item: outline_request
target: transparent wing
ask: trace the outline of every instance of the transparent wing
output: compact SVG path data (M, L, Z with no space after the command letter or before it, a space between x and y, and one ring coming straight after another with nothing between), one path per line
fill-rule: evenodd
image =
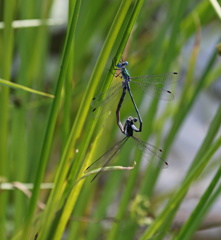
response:
M131 80L140 81L138 82L143 82L147 83L151 85L156 85L161 84L166 85L174 83L178 81L181 75L176 72L168 72L170 73L155 74L140 76L131 77Z
M130 81L133 83L134 83L139 86L139 88L146 92L149 95L154 98L155 98L167 101L173 100L174 96L171 92L158 86L151 84L143 82Z
M122 88L122 83L119 83L110 88L106 91L94 97L91 102L92 109L91 114L92 112L92 118L100 117L101 111L100 114L98 114L96 113L100 111L98 109L101 107L103 107L102 112L103 113L109 110L113 104L119 96L120 91ZM113 99L112 100L112 101L109 100Z
M100 94L94 97L91 102L91 106L94 108L96 108L102 105L111 99L116 92L118 92L122 85L121 81L120 83L118 83L112 87L107 90L108 91L103 92Z
M161 158L162 150L148 143L146 143L143 141L133 136L133 138L135 141L138 148L142 151L144 151L145 157L146 158L148 158L148 156L153 156L155 157L154 162L158 167L167 168L169 164L162 159Z
M89 170L95 169L101 167L101 168L97 174L94 177L91 181L91 182L95 180L95 179L103 170L110 162L113 158L117 156L117 155L128 139L127 135L125 138L124 138L116 144L104 154L89 166L85 171L86 172L91 171Z

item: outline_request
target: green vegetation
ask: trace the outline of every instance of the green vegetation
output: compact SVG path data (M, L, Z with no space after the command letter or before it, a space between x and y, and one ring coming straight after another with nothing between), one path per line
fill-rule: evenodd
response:
M143 119L143 132L135 136L163 149L162 158L169 162L169 168L174 164L168 156L184 123L201 93L205 92L220 76L221 68L217 62L218 50L215 46L203 61L204 67L202 72L197 72L197 64L201 51L202 31L207 31L210 26L220 26L221 10L216 1L148 1L138 0L106 1L70 0L68 10L60 9L68 15L67 28L58 21L48 21L55 1L51 0L37 1L32 0L14 1L9 0L0 3L1 9L0 40L0 179L0 239L26 240L93 239L123 240L142 239L162 239L166 236L170 239L191 239L221 192L220 179L221 168L220 161L212 162L214 155L221 146L221 137L219 131L221 119L221 104L217 109L215 115L211 116L206 135L192 160L189 168L179 180L175 189L162 193L154 191L162 169L142 161L142 153L129 140L108 170L92 183L93 172L84 175L85 169L119 140L123 138L116 124L115 113L97 118L91 118L91 99L100 92L107 90L116 79L110 71L113 57L129 61L128 70L132 76L176 71L182 74L179 82L170 86L176 98L172 101L161 104L157 99L147 98L144 93L132 90ZM172 227L177 213L187 193L196 182L202 180L203 174L213 176L212 180L185 222L176 231ZM129 116L137 117L129 99L123 105L121 114L122 122ZM186 45L192 49L185 63L182 55ZM30 20L37 19L36 26L27 21L15 25L15 20ZM135 160L137 165L127 171L123 171L121 167L132 166ZM113 112L116 107L116 102L113 106ZM214 168L218 169L214 174Z

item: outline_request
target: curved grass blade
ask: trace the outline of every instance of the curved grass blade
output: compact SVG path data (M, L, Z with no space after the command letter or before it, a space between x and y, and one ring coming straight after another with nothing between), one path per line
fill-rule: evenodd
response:
M52 98L56 97L54 95L43 92L36 90L33 89L19 84L8 81L0 78L0 85L2 85L12 88L20 90L22 90L35 94L41 95L47 97Z
M122 171L129 170L133 170L136 166L136 162L135 160L132 166L123 167L125 166L105 166L102 170L102 172L113 171L117 170L117 171L121 170ZM85 172L85 174L73 184L73 187L81 180L93 174L98 173L100 172L101 168L96 168L96 169L89 171Z

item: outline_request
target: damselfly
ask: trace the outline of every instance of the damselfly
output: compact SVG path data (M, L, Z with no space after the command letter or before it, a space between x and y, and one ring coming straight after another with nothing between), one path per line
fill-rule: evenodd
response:
M164 85L175 83L179 78L179 74L176 72L172 72L160 74L156 74L141 76L131 77L126 67L128 64L127 60L114 65L114 70L118 70L121 72L114 76L120 76L123 80L122 82L118 83L106 91L93 98L91 103L93 115L96 115L98 108L102 106L107 105L111 99L113 99L120 94L120 89L125 88L129 93L131 99L136 111L139 121L142 122L142 120L131 91L130 83L133 83L139 87L149 95L152 97L167 101L172 100L174 97L172 93L168 90L164 89ZM104 107L104 111L109 109Z
M120 141L116 144L104 154L89 166L85 171L89 171L100 167L101 168L91 181L92 182L104 169L104 168L108 166L112 159L114 159L128 140L130 138L132 138L135 142L137 146L140 150L144 151L145 157L146 158L148 158L148 156L154 156L154 159L158 166L163 167L167 167L168 165L169 164L160 158L162 151L162 150L148 143L146 143L135 137L133 135L134 132L140 132L140 128L139 130L133 123L137 122L137 118L129 117L123 127L123 132L126 136Z

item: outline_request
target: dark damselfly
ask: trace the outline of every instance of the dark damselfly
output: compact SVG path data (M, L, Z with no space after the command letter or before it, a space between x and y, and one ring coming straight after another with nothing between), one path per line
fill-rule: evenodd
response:
M146 159L150 156L154 156L154 162L160 167L167 167L168 163L161 159L160 157L162 153L162 150L133 136L134 131L135 132L140 132L140 128L138 129L133 123L137 122L137 118L129 117L128 118L122 129L123 134L126 135L122 140L117 143L104 154L100 157L88 167L85 171L86 172L87 172L93 169L100 168L100 169L90 182L94 181L97 176L103 171L105 167L107 167L110 163L117 155L123 147L128 140L130 138L134 140L137 146L140 150L144 151L145 157Z

